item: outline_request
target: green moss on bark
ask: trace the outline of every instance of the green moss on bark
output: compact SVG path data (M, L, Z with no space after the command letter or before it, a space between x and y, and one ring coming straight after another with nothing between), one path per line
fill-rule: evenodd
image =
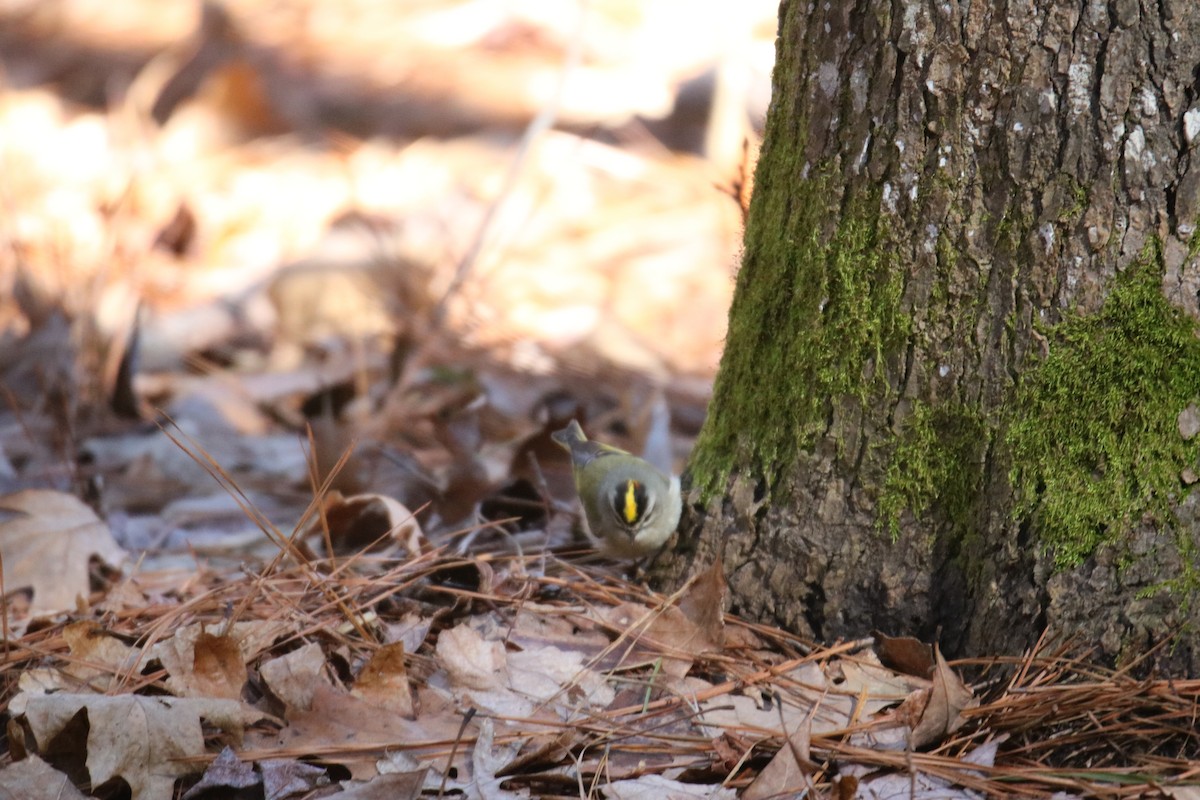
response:
M1200 459L1200 439L1187 442L1178 433L1176 417L1200 393L1200 344L1191 321L1162 296L1162 255L1154 244L1117 279L1101 310L1092 316L1070 315L1047 332L1052 347L1045 361L1026 370L1018 388L1006 437L1014 465L1009 477L1016 492L1016 515L1034 520L1042 543L1053 552L1059 567L1074 566L1103 543L1120 542L1133 526L1148 517L1158 524L1169 524L1171 503L1185 492L1179 472Z
M887 392L883 361L903 347L908 321L899 308L904 278L880 218L880 191L863 176L847 176L839 163L826 163L808 154L808 93L794 84L796 75L814 74L813 65L800 66L796 61L814 57L814 50L802 47L779 47L773 79L773 96L745 234L746 245L731 308L726 344L707 419L689 463L690 478L706 498L723 492L735 468L775 493L786 471L793 469L800 454L829 429L836 414L866 409L869 397ZM780 14L782 43L803 41L809 17L800 7L784 4ZM851 85L847 81L838 102L852 108Z
M822 236L822 223L830 216L829 193L824 180L812 178L797 182L788 192L757 191L748 222L747 246L731 309L728 335L709 414L690 463L691 477L706 498L723 490L735 464L747 469L774 490L783 471L794 465L799 451L810 446L829 427L833 404L852 398L861 408L884 381L876 366L904 340L906 320L899 311L902 277L889 254L886 234L879 220L878 192L845 200L839 222L831 235ZM765 168L786 176L798 173L790 163L776 163Z
M888 466L878 506L878 524L889 531L894 541L900 536L900 516L905 509L919 517L936 505L941 515L959 530L965 531L983 485L984 475L984 455L991 433L979 410L957 403L948 402L935 407L919 402L904 424Z

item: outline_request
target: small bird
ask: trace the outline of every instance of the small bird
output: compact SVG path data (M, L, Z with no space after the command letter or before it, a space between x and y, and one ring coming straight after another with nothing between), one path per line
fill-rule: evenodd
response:
M655 553L674 532L681 514L682 505L679 479L665 474L644 460L617 448L587 439L577 421L572 420L567 427L552 434L552 439L570 453L576 490L583 507L591 535L611 556L636 559Z

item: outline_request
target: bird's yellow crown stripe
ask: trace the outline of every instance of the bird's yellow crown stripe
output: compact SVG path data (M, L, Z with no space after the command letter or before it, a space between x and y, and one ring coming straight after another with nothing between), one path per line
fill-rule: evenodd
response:
M636 491L638 485L637 481L629 480L627 484L624 501L624 514L626 522L631 525L636 522L640 515L641 511L638 506Z

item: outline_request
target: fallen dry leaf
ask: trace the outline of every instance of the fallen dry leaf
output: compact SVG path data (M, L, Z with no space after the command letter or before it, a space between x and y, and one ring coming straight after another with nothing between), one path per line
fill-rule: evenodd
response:
M745 758L751 746L747 744L745 739L728 731L724 731L719 735L712 739L712 745L714 753L714 768L727 773L732 772Z
M71 659L63 668L63 673L78 682L72 687L73 691L79 691L79 684L84 684L91 690L98 693L106 693L116 679L132 674L142 651L128 645L97 624L89 621L79 621L65 626L63 635L69 646Z
M843 781L852 783L846 789L857 789L850 797L870 798L874 800L890 800L897 798L920 800L980 800L982 793L956 784L944 776L905 772L880 772L876 765L857 763L853 761L843 761L837 765ZM994 765L997 748L1008 736L1000 736L963 755L961 760L963 772L967 774L981 774L971 770L971 765L989 767ZM1063 791L1053 796L1062 800L1071 800L1082 795Z
M147 598L135 576L129 576L108 589L102 601L96 605L97 610L104 612L118 612L128 609L144 608L148 603Z
M100 520L92 509L73 495L50 490L30 489L0 497L0 510L14 513L0 524L0 556L3 560L5 591L31 586L34 594L30 614L37 615L75 609L78 597L86 598L89 593L89 561L94 555L114 565L124 561L126 554L113 538L106 524Z
M625 635L625 642L615 649L620 665L627 667L640 663L656 661L661 658L661 671L670 677L681 678L686 675L697 655L718 649L708 633L691 621L678 606L669 606L650 609L642 605L628 602L614 607L593 610L596 617L610 628Z
M219 789L234 790L250 788L259 784L262 780L255 772L253 763L241 761L228 745L207 768L199 781L184 794L182 800L189 800L211 789Z
M837 685L838 690L854 697L859 703L859 714L861 719L869 719L890 706L898 705L915 692L927 690L931 683L926 679L895 673L879 664L872 653L867 652L838 662L834 673L839 672L841 679Z
M413 696L409 683L405 659L405 649L402 642L383 646L376 650L361 671L351 691L355 697L374 704L386 711L399 714L410 719L415 718Z
M933 647L913 637L891 637L879 631L872 631L872 637L876 640L874 649L883 665L899 672L923 678L931 677L935 667L933 656Z
M580 651L552 646L532 647L507 654L503 641L486 639L470 625L462 625L439 634L437 653L454 686L460 688L458 694L500 716L529 717L550 701L570 695L571 702L554 710L559 718L568 718L580 698L598 708L607 707L616 694L603 675L584 666L584 654ZM507 632L496 628L495 635L502 636Z
M263 663L260 668L260 674L270 691L291 711L307 711L311 706L313 695L319 685L328 684L321 675L325 665L325 656L319 644L311 643L280 657Z
M972 693L955 672L949 668L939 650L935 647L936 667L933 676L929 697L919 722L913 731L913 746L919 748L931 743L939 741L962 725L961 711L978 704Z
M335 796L339 800L413 800L420 796L425 778L425 769L414 772L382 774L363 783L345 788Z
M980 800L985 793L954 783L946 774L932 775L921 771L881 772L875 764L858 763L848 759L838 763L838 770L842 779L839 785L839 793L844 789L850 794L840 794L839 797L853 797L874 800L892 800L899 798L918 800ZM972 764L987 768L994 765L997 748L1008 736L1000 736L961 756L961 769L965 775L979 776L981 772L972 769ZM1052 796L1061 800L1071 800L1087 795L1061 790ZM1168 792L1162 796L1177 797ZM1182 799L1187 795L1177 795Z
M782 737L786 735L783 726L789 731L794 730L811 714L809 725L812 732L819 734L845 729L851 725L857 699L841 693L829 682L821 665L808 661L779 677L778 682L787 692L778 694L773 691L755 693L751 686L742 693L720 695L700 702L698 720L706 726L706 731L714 737L720 735L723 729L734 729L749 737L753 733L760 737ZM673 693L688 698L706 694L713 686L706 681L695 677L688 677L667 683ZM782 700L782 706L777 704L776 699Z
M36 756L31 755L24 759L0 769L0 800L86 800L85 796L73 785L67 775L53 768Z
M611 644L611 638L599 629L595 620L586 619L573 615L569 620L558 607L527 602L518 610L508 633L508 641L526 649L547 646L551 646L583 652L590 658L598 655Z
M247 670L236 642L231 636L217 636L203 632L197 639L194 646L193 668L190 674L188 696L203 696L239 699L247 679Z
M556 733L538 736L526 741L517 756L510 762L495 772L497 776L502 777L554 768L583 740L583 732L577 728L568 727Z
M501 675L506 669L507 663L504 645L498 641L487 641L468 625L464 624L441 632L438 637L436 652L454 684L470 689L488 690L502 688L505 681Z
M9 711L14 715L23 714L28 700L33 697L46 695L62 691L71 691L78 688L78 682L59 668L50 667L29 669L22 671L17 682L19 693L9 702Z
M201 721L205 720L238 738L245 725L266 717L241 703L229 700L133 696L104 696L61 693L29 698L25 708L25 716L41 748L46 748L60 731L82 710L86 710L88 726L86 764L92 784L97 786L115 777L123 778L130 786L133 800L171 800L175 779L198 770L187 758L204 755L205 749Z
M415 653L424 642L433 623L433 618L420 615L414 612L408 612L397 622L384 622L384 639L386 643L401 643L409 653Z
M810 752L812 729L812 715L805 717L788 736L783 745L767 765L746 789L741 800L763 800L767 798L804 793L813 789L812 782L809 777L818 771L819 767L811 762Z
M380 494L360 494L344 497L339 493L331 492L326 500L323 516L314 516L304 535L319 531L322 517L329 527L329 540L337 554L350 554L396 542L409 555L418 555L428 547L425 536L413 512L393 498Z
M710 566L700 573L680 599L679 607L684 614L699 630L713 650L719 650L723 647L725 639L724 609L728 594L728 589L721 560L719 556Z
M365 780L377 774L376 760L381 752L400 746L419 757L424 752L442 752L441 743L453 741L458 734L461 718L451 714L423 713L422 719L413 721L381 709L325 682L318 682L313 690L310 707L306 710L289 708L285 716L286 726L276 732L251 731L246 738L246 748L271 752L281 749L304 752L316 751L324 753L327 761L344 764L356 780Z
M614 700L615 692L603 675L584 666L584 655L578 651L561 649L557 647L542 647L509 654L508 659L508 688L538 701L547 701L559 695L563 687L570 687L572 699L580 696L594 707L604 708ZM564 715L571 716L570 710L565 710Z
M601 795L608 800L662 800L666 798L673 800L736 800L737 794L734 789L720 785L700 784L691 784L668 779L660 775L649 774L633 779L616 781L600 787Z
M270 621L251 620L235 623L226 634L227 625L191 625L178 630L171 638L156 643L148 653L148 658L158 660L168 672L167 689L178 696L239 698L248 676L246 663L269 645L271 641L290 628L286 624Z
M328 781L326 770L292 759L265 759L258 763L262 776L264 800L277 800L306 793Z
M856 797L865 800L893 800L900 797L906 800L980 800L982 796L977 792L958 786L937 777L923 773L911 774L889 774L881 774L869 780L859 780Z
M466 788L467 797L477 800L517 800L526 794L503 789L501 785L504 779L496 775L504 766L511 762L519 748L519 744L510 744L500 745L494 742L494 724L491 718L483 718L479 724L479 730L471 757L472 781Z

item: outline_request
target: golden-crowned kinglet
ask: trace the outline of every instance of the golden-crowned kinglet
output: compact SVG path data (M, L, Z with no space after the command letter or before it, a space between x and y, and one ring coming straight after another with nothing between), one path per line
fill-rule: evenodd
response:
M617 448L587 439L578 423L573 419L567 427L552 434L554 440L570 452L576 489L582 504L591 534L595 539L602 540L604 549L611 555L624 558L640 558L655 552L666 542L678 524L682 508L679 478L666 475L644 460Z

